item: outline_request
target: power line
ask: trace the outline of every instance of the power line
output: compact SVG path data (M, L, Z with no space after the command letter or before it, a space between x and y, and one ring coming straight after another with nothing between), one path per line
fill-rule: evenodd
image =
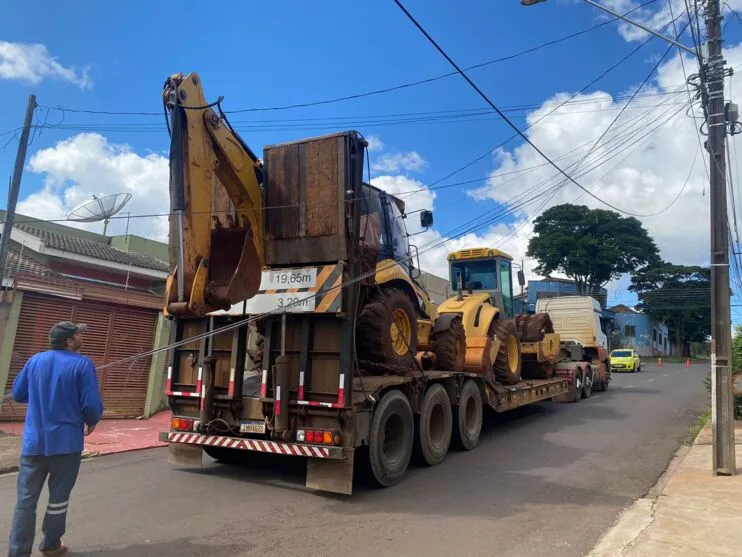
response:
M420 80L365 92L316 101L268 107L257 107L225 111L228 114L255 112L277 111L331 104L349 100L354 100L371 96L393 92L441 80L456 75L458 72L450 72ZM512 54L473 65L465 68L467 71L481 68L517 58L544 48L558 44L580 36L605 26L619 19L618 17L613 17L583 30L569 34L553 40L544 42ZM64 108L69 112L90 114L117 115L163 116L161 112L129 111L106 111ZM658 0L649 0L630 9L623 16L628 15Z
M503 120L540 155L546 160L569 181L587 193L596 200L613 209L619 212L630 216L639 217L644 217L644 215L623 210L597 196L584 187L568 174L537 146L533 142L530 138L517 127L489 98L466 74L456 63L438 44L432 37L417 21L403 5L399 0L393 0L397 5L428 40L439 52L457 71L492 109L500 115Z

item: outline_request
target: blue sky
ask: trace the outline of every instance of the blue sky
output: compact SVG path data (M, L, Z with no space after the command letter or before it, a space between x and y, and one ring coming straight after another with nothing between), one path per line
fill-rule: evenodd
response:
M203 3L184 1L177 6L154 2L78 2L75 9L50 3L42 9L21 1L6 3L0 36L0 134L20 126L28 93L36 93L40 106L116 112L161 112L161 86L169 73L197 71L210 101L223 94L225 111L279 106L323 100L395 86L449 72L451 68L390 0L374 2L244 2L205 11ZM372 151L373 176L385 176L379 183L392 191L408 191L437 180L511 136L512 130L492 116L429 121L431 115L389 116L395 125L378 125L379 116L427 112L481 110L486 106L460 77L455 76L394 92L307 108L234 114L231 118L245 140L258 152L268 144L352 127L381 141L383 148ZM38 117L49 125L34 136L21 189L21 207L29 212L29 198L45 202L36 216L62 219L72 203L98 192L132 191L131 215L146 212L167 194L161 159L169 141L162 116L108 115L39 110ZM604 20L598 11L579 1L553 0L527 9L514 0L452 2L408 0L407 7L459 64L466 66L506 56L590 27ZM471 76L499 107L531 107L507 113L523 128L527 117L559 92L575 93L640 43L626 30L611 22L585 35L471 72ZM433 205L436 211L435 236L420 236L423 242L439 241L477 215L509 206L504 197L525 188L532 176L504 187L486 179L488 174L512 168L516 178L539 159L512 141L509 156L487 157L441 184L478 179L482 182L424 192L407 200L411 206ZM673 197L699 146L691 120L681 115L684 136L671 155L646 158L646 153L679 137L677 131L655 136L611 175L615 182L598 183L594 193L641 214L648 190L660 209ZM667 47L655 39L587 92L603 92L604 97L579 97L581 113L545 121L531 138L554 157L598 135L621 108L615 98L641 82ZM705 262L708 238L656 219L647 223L667 257L682 263ZM521 258L530 219L538 214L538 203L501 221L497 230L486 226L474 230L463 242L498 242L513 236L503 248ZM703 168L698 158L691 184L663 220L686 223L690 209L706 224L708 196L702 196ZM652 80L645 91L667 92L669 86L684 82L675 50L665 59L664 79ZM10 176L17 144L11 134L1 136L0 168ZM666 22L667 2L658 1L636 15L658 26ZM742 26L728 16L727 47L737 46ZM609 286L616 302L627 301L625 280ZM133 231L156 236L159 229L133 218ZM647 122L656 109L650 105L665 94L643 99ZM613 167L607 163L583 178L589 183ZM548 202L571 201L580 193L566 191ZM635 194L621 184L632 179L644 188ZM439 272L432 260L444 252L429 252L424 263ZM624 11L632 4L625 0L607 0ZM639 111L628 110L616 125L635 117ZM698 249L688 252L689 235L698 241ZM425 123L398 122L404 118L429 119ZM114 224L113 233L123 233L124 221ZM33 44L45 46L46 52L28 49ZM628 139L619 137L609 152ZM53 57L61 70L48 65ZM29 59L37 65L25 72ZM586 197L579 202L599 206Z

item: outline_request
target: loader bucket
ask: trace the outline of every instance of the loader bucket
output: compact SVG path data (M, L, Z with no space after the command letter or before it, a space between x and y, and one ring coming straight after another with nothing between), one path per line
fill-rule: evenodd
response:
M249 226L234 228L216 228L211 231L211 257L209 263L209 281L208 292L209 302L215 305L230 306L235 303L251 298L258 292L260 286L262 269L262 260L254 243L252 231Z

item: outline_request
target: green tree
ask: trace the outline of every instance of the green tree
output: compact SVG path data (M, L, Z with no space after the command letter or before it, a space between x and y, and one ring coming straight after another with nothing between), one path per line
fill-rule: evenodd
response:
M548 209L534 221L534 235L529 242L527 255L537 260L539 264L534 271L546 277L554 272L560 272L573 279L580 294L596 294L603 285L613 279L658 260L658 251L654 241L636 218L622 216L616 212L569 204L562 204Z
M682 349L682 357L690 357L690 342L704 342L711 332L710 283L710 270L706 267L675 265L662 261L656 264L643 268L632 276L632 282L629 289L636 292L640 301L638 308L667 324L670 336L674 337L676 346Z

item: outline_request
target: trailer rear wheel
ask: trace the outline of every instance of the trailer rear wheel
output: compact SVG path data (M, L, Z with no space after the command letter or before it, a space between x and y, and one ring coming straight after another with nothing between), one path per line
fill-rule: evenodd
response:
M459 400L459 405L453 408L453 441L456 446L465 450L472 450L477 446L480 436L483 419L483 408L481 394L479 389L473 380L469 379L464 382Z
M369 461L371 472L376 483L383 487L389 487L399 482L405 474L411 457L414 440L414 423L413 414L409 402L403 393L398 390L391 390L383 396L377 406L372 420L369 444Z
M450 399L445 388L439 384L433 384L428 388L421 405L418 433L415 447L418 458L422 463L428 466L434 466L441 463L445 458L449 450L452 434L452 411Z

